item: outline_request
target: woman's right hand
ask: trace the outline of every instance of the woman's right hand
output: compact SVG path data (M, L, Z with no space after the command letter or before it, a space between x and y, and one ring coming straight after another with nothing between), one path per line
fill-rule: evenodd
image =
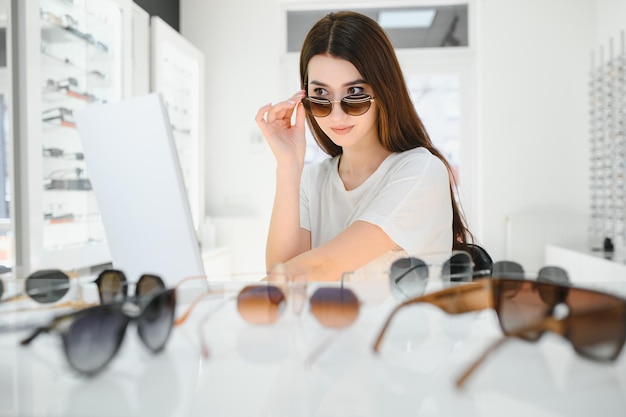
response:
M296 163L301 167L304 165L304 156L306 148L305 131L304 126L305 112L300 100L306 95L302 89L287 100L273 105L271 103L264 106L259 109L255 118L256 122L269 145L279 165L284 164L286 165ZM292 117L295 110L296 114L295 123L292 125Z

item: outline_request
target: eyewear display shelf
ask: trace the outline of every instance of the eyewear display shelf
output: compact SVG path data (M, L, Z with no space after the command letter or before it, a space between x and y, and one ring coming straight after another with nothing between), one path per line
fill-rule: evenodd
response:
M130 58L132 0L26 0L18 6L19 26L25 22L20 41L26 56L20 63L28 86L20 92L20 111L27 122L21 131L26 140L20 140L20 162L23 166L21 174L20 185L22 198L16 203L21 214L19 229L25 232L17 235L19 250L17 264L29 270L53 267L68 269L81 268L110 262L105 235L84 157L80 138L73 119L73 111L88 105L118 101L128 95L131 77Z
M536 344L515 339L505 343L480 366L460 390L455 387L455 378L501 335L493 310L452 316L428 305L414 305L395 317L377 356L372 351L372 344L387 315L398 301L389 296L387 285L351 283L362 303L358 319L351 327L337 331L323 327L313 318L307 303L299 316L290 305L276 324L264 326L248 324L239 316L232 294L207 298L197 306L187 322L175 328L164 351L153 356L141 343L132 324L128 330L119 352L103 372L88 379L71 372L65 360L58 334L42 334L26 348L17 343L28 331L5 333L0 339L0 416L81 416L167 416L171 417L218 416L359 416L363 417L480 416L623 417L626 409L626 358L624 354L613 364L595 363L578 356L564 339L547 333ZM178 316L198 293L181 291L178 295ZM0 315L6 328L13 322L27 319ZM209 357L204 359L200 352L200 337L206 341ZM242 281L223 285L234 291L243 287ZM307 293L312 295L313 287L310 283Z
M159 17L153 16L150 20L151 44L151 91L161 93L166 106L177 152L195 229L199 234L205 209L204 180L204 131L203 127L204 103L203 95L204 87L204 54Z
M590 110L590 170L591 222L589 232L591 249L601 249L606 246L620 248L626 248L626 83L626 42L623 30L619 42L614 43L612 38L606 50L603 46L598 52L592 55L592 61L589 86Z

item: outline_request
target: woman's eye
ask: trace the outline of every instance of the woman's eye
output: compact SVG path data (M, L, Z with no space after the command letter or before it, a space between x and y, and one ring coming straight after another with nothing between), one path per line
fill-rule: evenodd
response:
M355 86L348 88L348 94L350 95L359 94L363 93L364 89L361 87Z
M315 96L320 97L318 96L323 96L328 94L327 90L323 88L315 88L312 95Z

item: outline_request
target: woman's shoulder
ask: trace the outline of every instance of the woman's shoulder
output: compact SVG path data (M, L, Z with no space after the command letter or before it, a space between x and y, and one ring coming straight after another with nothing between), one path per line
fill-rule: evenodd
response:
M337 172L337 165L338 157L330 157L318 161L309 163L305 165L302 175L302 181L307 184L312 184L327 180L331 176L333 172Z
M333 168L337 166L339 157L338 156L334 157L330 157L306 164L304 170L306 172L310 175L317 175L317 174L330 172Z
M419 147L390 155L393 159L392 166L398 170L408 170L415 173L422 173L434 171L437 172L448 172L444 164L438 157L434 155L427 149L423 147Z

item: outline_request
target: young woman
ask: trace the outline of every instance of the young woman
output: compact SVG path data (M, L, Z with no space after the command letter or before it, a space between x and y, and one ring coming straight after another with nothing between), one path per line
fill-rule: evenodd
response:
M338 280L343 272L361 269L387 270L393 259L410 254L441 252L463 247L470 235L454 197L451 169L444 158L434 147L413 106L393 47L381 27L369 17L353 12L337 12L328 15L316 23L305 38L300 57L301 90L285 101L260 107L256 120L277 161L276 191L267 242L266 259L268 271L276 264L284 263L288 269L306 272L310 280ZM318 144L331 158L305 167L305 117Z

